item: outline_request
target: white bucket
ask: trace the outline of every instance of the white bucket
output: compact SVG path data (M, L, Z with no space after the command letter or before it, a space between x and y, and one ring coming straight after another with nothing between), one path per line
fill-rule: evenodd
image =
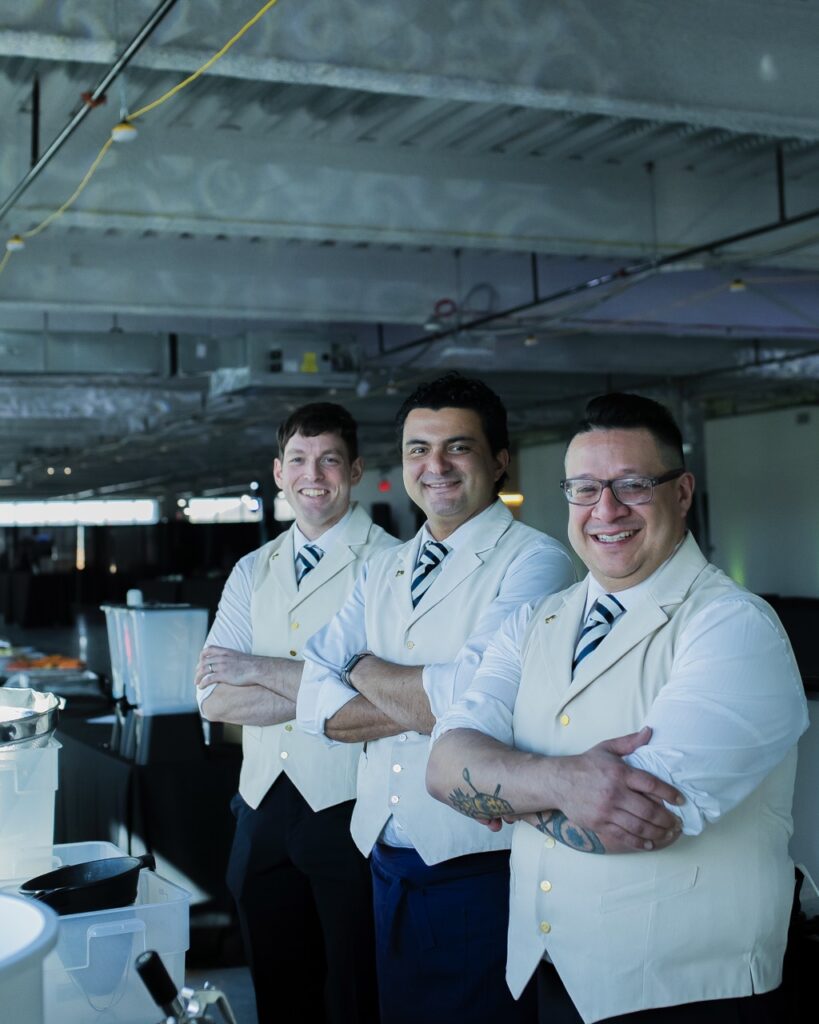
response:
M0 892L0 1004L4 1021L43 1024L43 960L55 945L58 937L58 917L49 907L32 900Z

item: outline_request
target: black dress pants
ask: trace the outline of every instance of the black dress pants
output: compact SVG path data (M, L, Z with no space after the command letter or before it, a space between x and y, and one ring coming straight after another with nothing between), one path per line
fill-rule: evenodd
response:
M378 1021L370 867L354 845L349 830L353 800L314 813L285 774L281 774L255 811L237 794L232 803L237 825L228 868L227 884L236 902L240 926L254 986L260 1024L278 1024L292 1020L341 1024L370 1024Z
M597 1024L685 1024L789 1024L781 988L771 992L745 997L695 1002L672 1006L645 1010L607 1018ZM537 974L539 1024L584 1024L560 979L554 966L548 963L540 963Z

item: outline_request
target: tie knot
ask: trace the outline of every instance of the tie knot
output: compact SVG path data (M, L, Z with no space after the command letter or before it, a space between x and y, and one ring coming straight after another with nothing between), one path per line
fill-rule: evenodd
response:
M449 549L442 543L435 540L431 540L426 542L419 555L418 563L433 567L441 562L449 552Z
M304 578L318 563L324 555L324 551L315 543L305 543L299 551L295 559L297 583L300 584Z
M581 662L595 650L607 635L617 617L623 613L625 609L618 599L612 594L603 594L593 604L588 613L576 645L572 666L573 672Z
M615 619L626 610L618 599L613 595L607 593L602 595L592 605L587 616L587 623L606 623L610 628Z

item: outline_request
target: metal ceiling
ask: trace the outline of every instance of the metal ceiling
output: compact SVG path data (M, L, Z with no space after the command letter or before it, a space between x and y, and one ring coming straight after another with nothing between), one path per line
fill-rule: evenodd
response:
M243 483L265 471L276 422L294 404L329 394L348 404L364 426L365 453L379 466L392 461L390 418L402 394L418 380L451 367L494 381L510 405L517 440L559 437L586 396L608 387L639 387L713 416L818 401L819 388L819 218L737 241L736 235L819 208L819 67L815 59L819 4L802 0L693 0L683 8L671 0L471 2L316 0L307 5L281 0L207 75L138 122L139 138L111 151L78 203L10 260L0 279L0 473L6 496L189 491ZM33 131L42 152L155 8L154 0L66 0L58 5L18 0L0 32L0 199L11 194L30 166ZM197 68L255 13L262 0L179 0L116 83L2 221L5 237L32 229L73 192L119 115L147 104ZM694 249L696 257L626 277L617 272ZM576 286L602 279L607 284L571 295Z

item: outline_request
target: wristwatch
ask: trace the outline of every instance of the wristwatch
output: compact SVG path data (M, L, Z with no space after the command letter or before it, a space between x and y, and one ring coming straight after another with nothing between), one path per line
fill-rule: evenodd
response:
M352 655L343 668L340 675L341 680L347 685L355 689L355 687L350 677L352 672L358 663L363 659L374 654L370 651L366 650Z

